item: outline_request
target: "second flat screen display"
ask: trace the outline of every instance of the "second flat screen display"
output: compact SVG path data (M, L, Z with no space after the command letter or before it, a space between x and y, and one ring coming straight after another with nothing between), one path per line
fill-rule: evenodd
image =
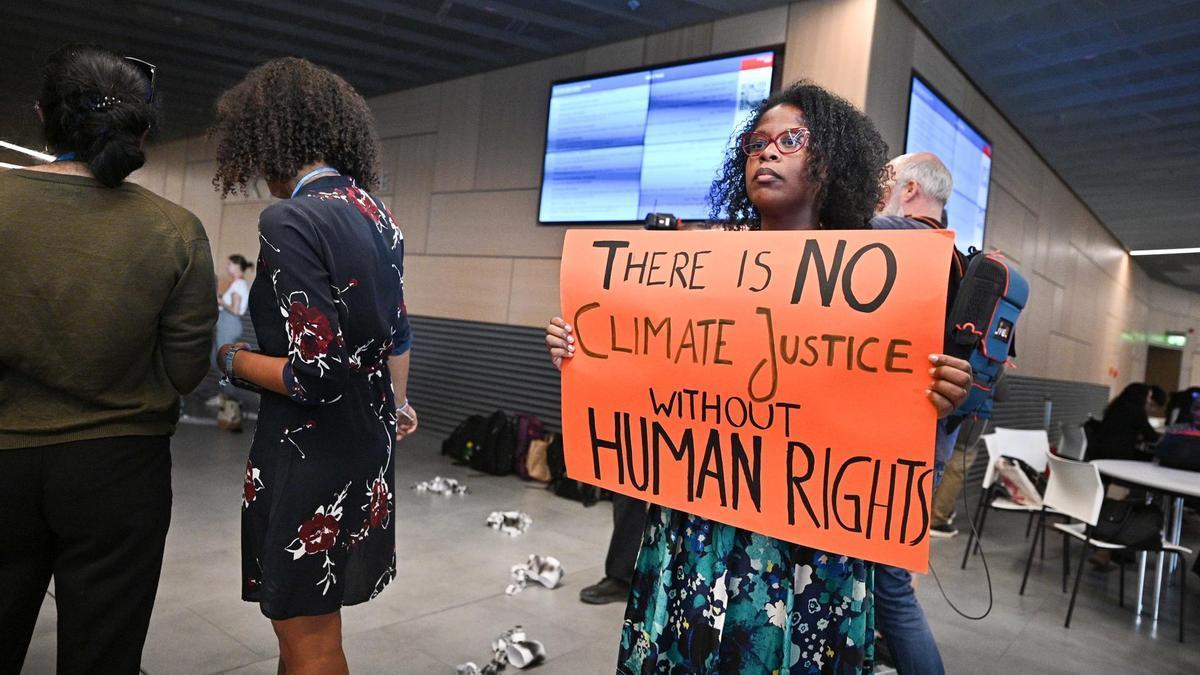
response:
M548 119L539 218L541 223L638 222L649 212L667 212L687 221L709 217L706 196L736 132L769 94L774 73L775 51L767 51L558 84L552 87Z
M970 246L982 250L984 241L992 152L991 144L921 79L914 76L912 80L906 146L906 153L922 151L931 152L940 158L950 170L953 181L952 193L946 207L949 228L955 231L957 246L965 252Z

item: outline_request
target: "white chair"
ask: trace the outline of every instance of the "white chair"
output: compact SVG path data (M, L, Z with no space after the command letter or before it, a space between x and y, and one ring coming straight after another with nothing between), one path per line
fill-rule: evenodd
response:
M1056 457L1047 453L1050 475L1043 500L1045 510L1039 520L1039 530L1044 531L1044 518L1052 508L1055 513L1080 521L1076 523L1057 523L1052 526L1063 534L1063 590L1065 593L1069 564L1069 539L1074 538L1084 543L1064 627L1069 628L1088 550L1094 548L1113 550L1125 550L1126 546L1092 538L1092 531L1099 519L1105 491L1098 469L1095 465ZM1186 574L1183 570L1183 556L1192 554L1188 548L1163 542L1160 550L1180 556L1180 600L1179 640L1184 641L1184 612L1186 604ZM1028 558L1021 590L1023 595L1037 540L1036 534ZM1119 606L1124 606L1124 562L1121 566Z
M1043 430L1025 430L997 427L994 432L1001 442L1001 451L1003 456L1020 459L1039 472L1045 470L1050 448L1048 433Z
M1087 438L1082 425L1066 424L1060 423L1060 439L1057 456L1083 462L1087 447Z
M1051 510L1068 518L1095 524L1104 495L1104 491L1097 468L1092 465L1062 459L1046 453L1051 471L1043 501L1043 506L1034 540L1035 545L1039 534L1043 536L1043 554L1044 550L1045 517ZM1066 537L1074 532L1083 532L1082 524L1055 524L1056 530L1061 525L1071 528L1071 532L1064 531L1062 592L1066 594L1069 571L1069 551ZM1024 594L1032 562L1033 550L1032 545L1019 594ZM1094 540L1093 545L1099 548L1120 549L1125 547ZM1122 563L1120 579L1120 603L1123 607L1124 587L1124 567Z
M967 545L960 568L964 568L973 550L978 553L980 540L985 527L988 512L992 509L1010 512L1021 512L1030 514L1025 536L1028 537L1035 515L1041 510L1040 506L1021 504L995 494L995 485L998 478L997 463L1003 456L1021 460L1039 473L1045 470L1049 453L1049 438L1044 430L1021 430L997 427L992 434L983 436L988 455L988 462L982 484L982 490L976 512L976 521L968 536Z

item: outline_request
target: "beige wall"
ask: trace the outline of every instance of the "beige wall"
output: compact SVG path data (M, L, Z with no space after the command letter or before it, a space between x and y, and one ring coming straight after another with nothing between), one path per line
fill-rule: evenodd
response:
M371 102L384 144L384 186L376 192L390 205L406 236L408 305L415 314L540 327L558 308L558 264L564 228L537 226L538 186L549 83L556 79L781 43L785 42L784 81L807 77L864 107L897 153L903 140L910 69L916 68L993 140L995 153L987 245L1004 249L1030 276L1034 295L1021 327L1019 373L1119 385L1144 371L1145 342L1122 340L1122 335L1195 327L1200 321L1200 297L1151 281L1133 265L1111 237L892 0L811 0L788 6L686 28L375 98ZM211 145L198 138L154 147L148 164L134 179L195 212L205 223L218 261L232 253L257 254L256 215L270 201L262 185L255 196L221 201L210 188L214 165ZM1200 373L1200 350L1185 357L1184 370Z

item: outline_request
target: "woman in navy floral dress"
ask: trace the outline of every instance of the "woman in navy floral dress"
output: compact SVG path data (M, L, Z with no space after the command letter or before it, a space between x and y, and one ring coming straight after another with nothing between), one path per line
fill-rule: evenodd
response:
M394 440L415 429L416 417L404 396L411 336L403 299L403 236L385 206L361 188L374 182L377 145L369 111L360 96L336 75L299 59L279 59L257 68L219 101L218 185L227 193L262 175L275 196L283 198L261 214L259 273L250 292L249 306L259 344L257 353L229 344L222 348L220 362L234 383L264 389L243 486L243 596L272 620L280 640L281 670L288 672L346 672L340 641L340 607L374 599L395 576Z
M618 674L675 674L734 673L741 675L871 673L874 664L873 567L866 561L776 539L672 509L652 505L631 588L617 664ZM726 220L729 230L866 229L882 192L880 183L887 148L870 121L850 104L813 84L796 83L770 97L754 112L712 188L713 217ZM971 369L965 361L938 354L928 397L944 417L966 398ZM556 317L547 328L546 342L556 366L574 354L572 327Z

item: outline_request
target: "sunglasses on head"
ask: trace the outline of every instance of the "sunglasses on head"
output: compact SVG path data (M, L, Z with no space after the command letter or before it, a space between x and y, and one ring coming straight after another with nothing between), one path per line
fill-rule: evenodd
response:
M147 85L145 99L145 103L152 103L155 95L156 73L156 66L146 61L133 57L125 56L124 59L136 68L147 78Z

